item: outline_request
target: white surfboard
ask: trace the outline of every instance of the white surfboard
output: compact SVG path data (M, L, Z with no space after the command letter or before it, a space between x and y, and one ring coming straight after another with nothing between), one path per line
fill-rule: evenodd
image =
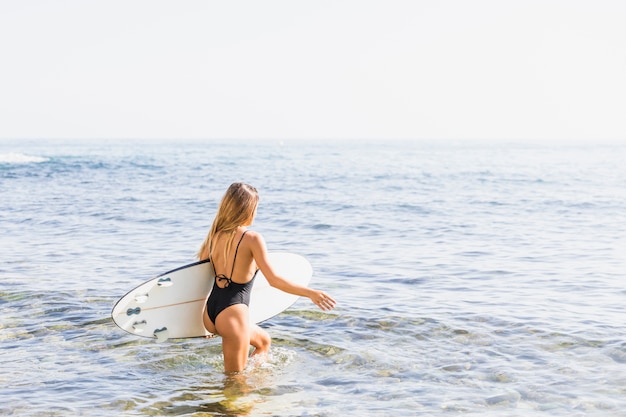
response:
M137 336L156 338L161 341L171 338L183 338L212 336L203 325L203 312L214 282L215 277L211 263L207 260L183 266L160 275L136 287L118 301L113 308L111 315L116 325L127 332ZM273 317L291 306L299 297L286 293L270 286L263 274L259 270L252 288L249 310L251 323L260 323ZM278 274L297 284L307 286L312 276L312 266L303 256L281 252L268 253L269 260Z

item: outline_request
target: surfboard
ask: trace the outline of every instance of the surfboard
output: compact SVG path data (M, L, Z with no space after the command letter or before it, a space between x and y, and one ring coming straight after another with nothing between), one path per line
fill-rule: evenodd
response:
M157 276L131 290L114 305L111 314L113 320L118 327L131 334L142 337L155 338L161 341L171 339L213 336L205 328L203 322L203 312L215 279L213 269L209 261L205 260L189 264L172 270ZM249 309L250 321L257 324L267 320L289 308L299 297L279 290L270 286L263 274L259 271L253 284ZM312 276L312 265L301 255L283 252L270 252L267 257L277 273L297 284L307 286Z

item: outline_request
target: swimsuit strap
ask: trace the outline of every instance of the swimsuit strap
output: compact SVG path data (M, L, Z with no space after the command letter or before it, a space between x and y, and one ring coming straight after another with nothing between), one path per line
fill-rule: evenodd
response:
M216 281L226 281L225 287L229 286L232 282L232 278L234 271L236 259L239 247L243 239L243 238L248 231L246 229L242 235L236 247L235 255L233 259L233 263L231 271L230 277L228 277L223 274L216 274L215 266L213 262L211 260L212 266L213 264L214 273L216 277ZM210 244L210 249L209 253L211 253L212 249L212 241Z
M233 263L230 276L232 280L232 278L234 271L236 259L239 247L243 238L248 231L246 229L242 235L237 245L235 253L233 260Z

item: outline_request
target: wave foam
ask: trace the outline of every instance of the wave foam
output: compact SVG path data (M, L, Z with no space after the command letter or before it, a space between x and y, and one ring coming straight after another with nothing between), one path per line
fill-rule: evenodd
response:
M13 152L11 153L0 153L0 163L15 164L40 163L48 161L49 159L44 157L34 156L18 153Z

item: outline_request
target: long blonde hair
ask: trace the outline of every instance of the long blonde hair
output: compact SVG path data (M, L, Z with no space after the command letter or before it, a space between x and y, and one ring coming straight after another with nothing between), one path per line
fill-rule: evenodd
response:
M197 255L201 260L208 247L211 251L211 242L219 235L223 233L228 235L227 241L224 247L224 257L226 259L236 231L238 227L251 224L258 205L259 197L257 189L248 184L240 182L231 184L221 201L218 211L214 220L212 226ZM210 252L206 258L211 256Z

